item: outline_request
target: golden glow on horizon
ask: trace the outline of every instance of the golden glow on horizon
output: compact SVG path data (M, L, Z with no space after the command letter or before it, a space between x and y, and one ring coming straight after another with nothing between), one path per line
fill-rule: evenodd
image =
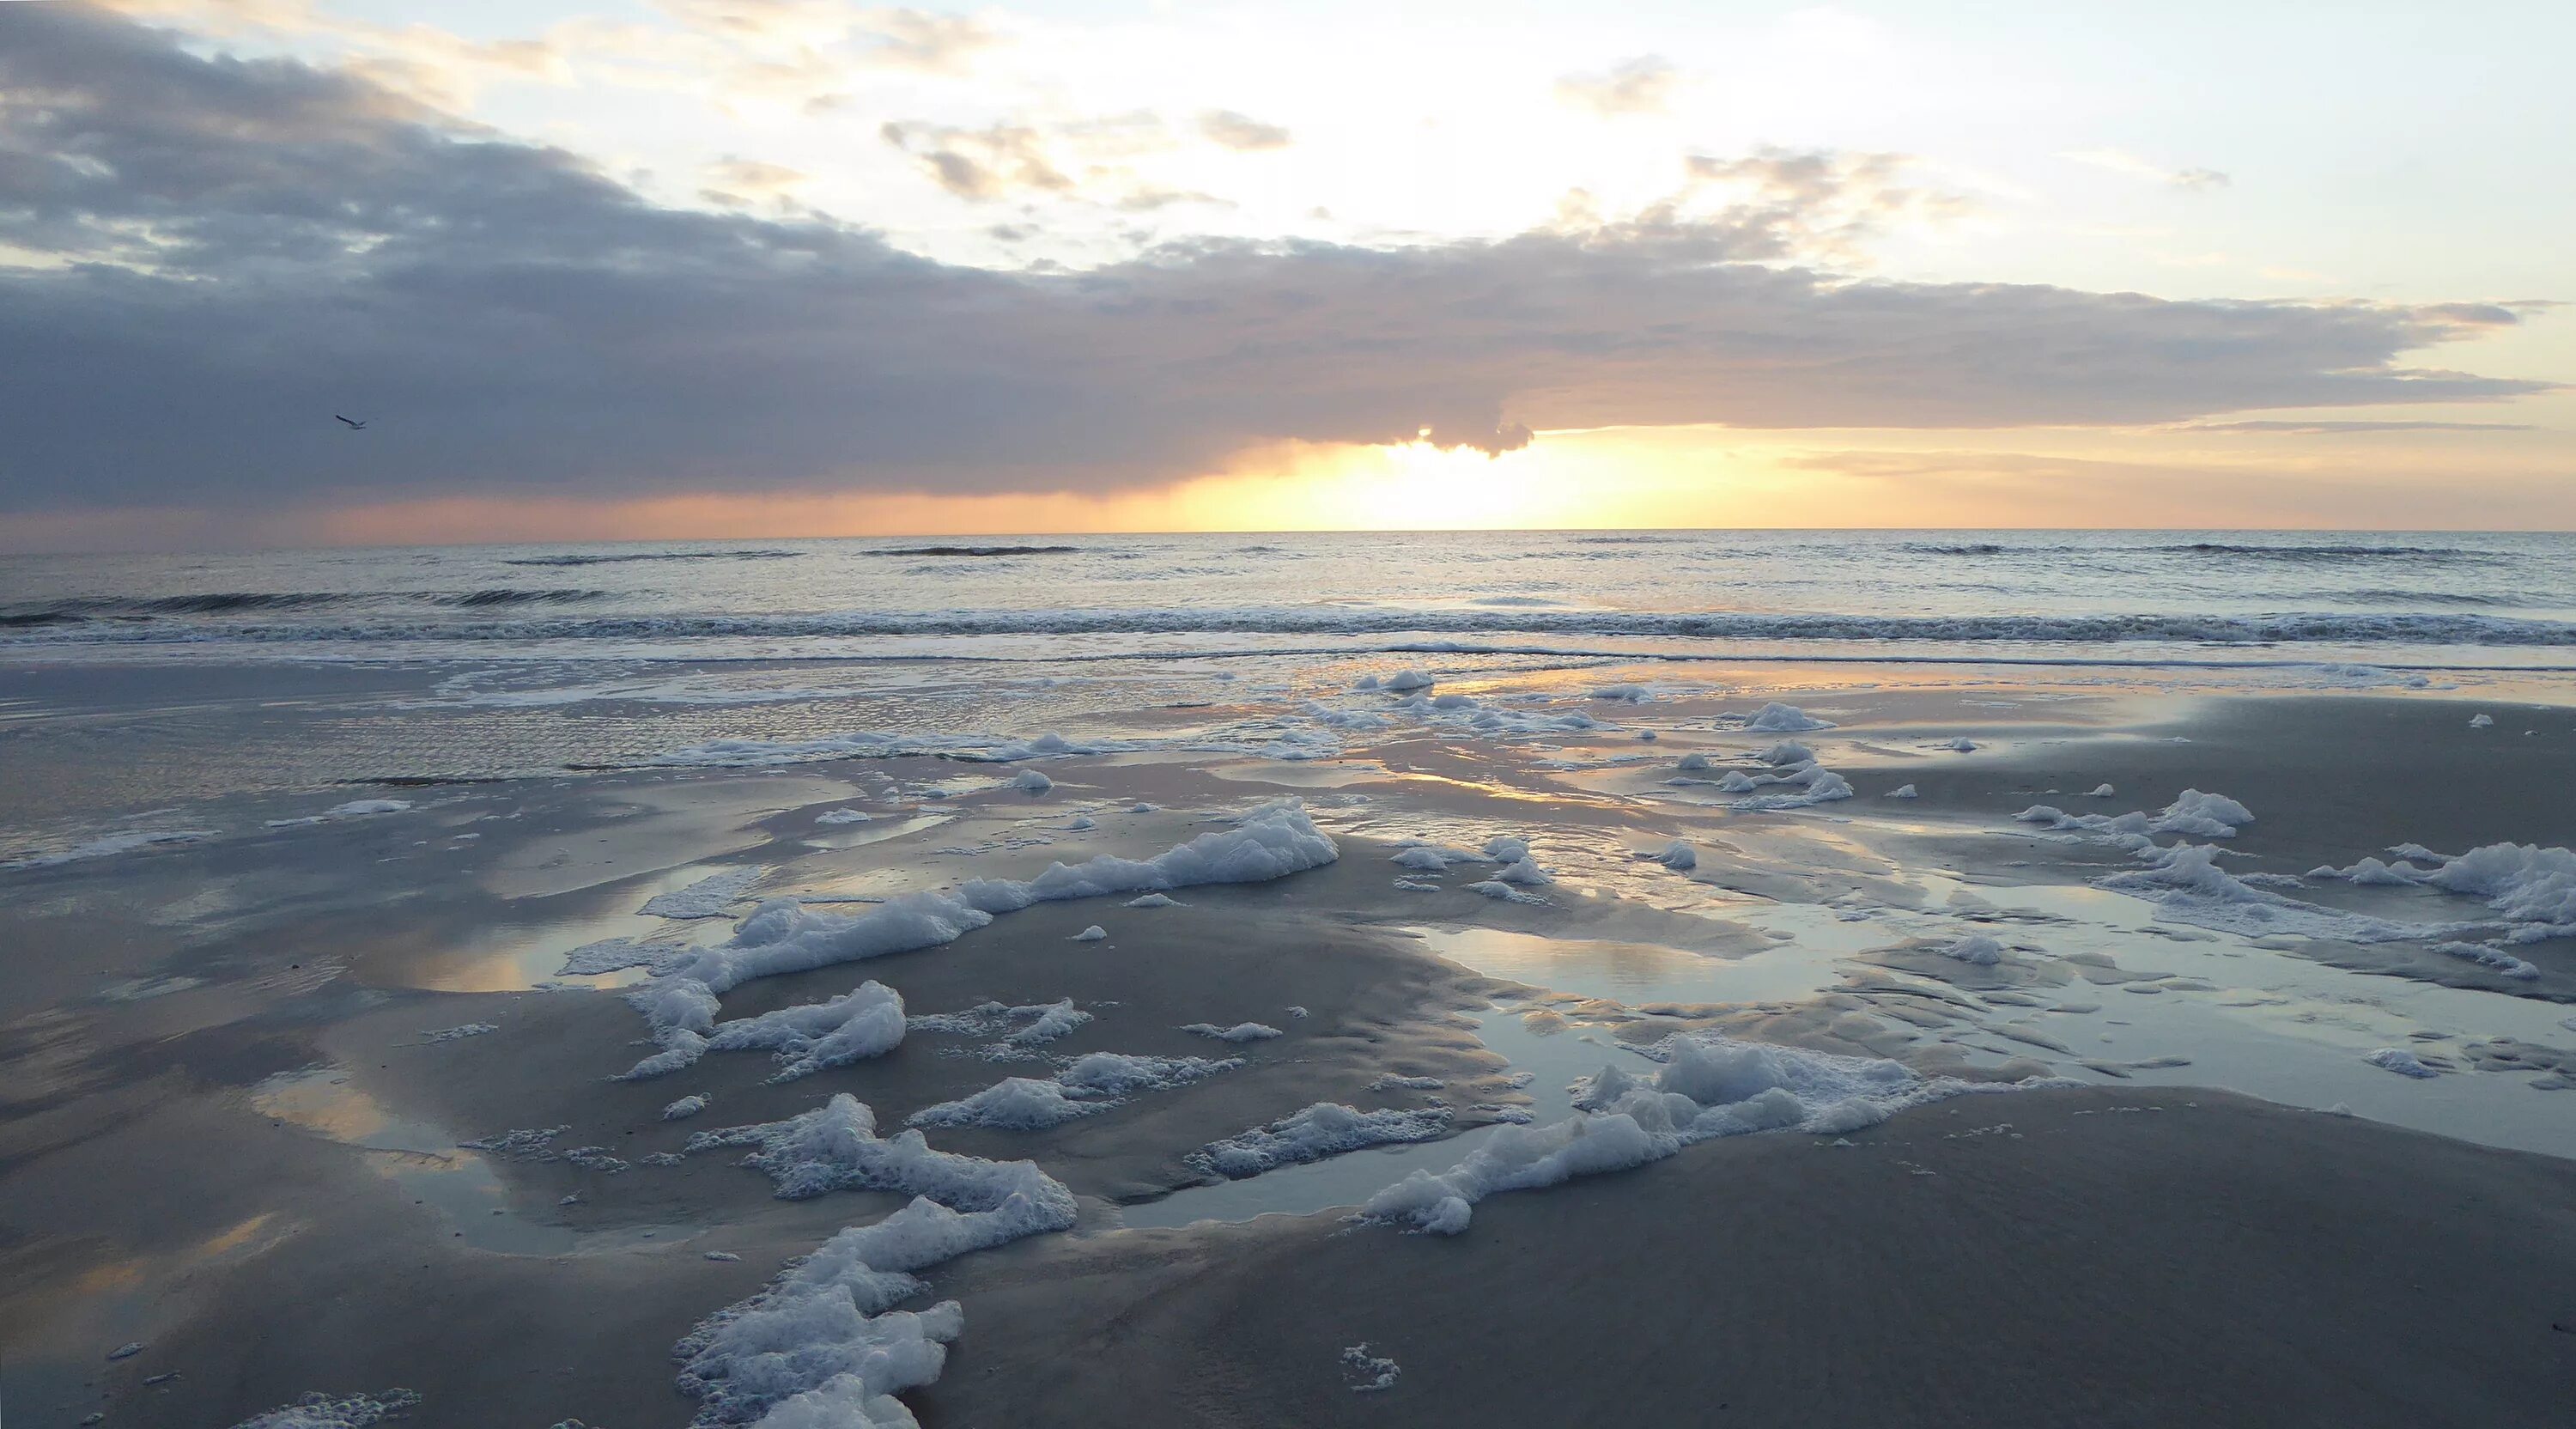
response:
M1 548L25 550L180 549L209 547L1213 531L1758 528L2576 528L2576 489L2555 456L2551 429L2480 433L2477 502L2460 502L2461 450L2442 433L2376 432L2358 436L2217 432L2186 428L1915 432L1653 428L1550 433L1500 458L1415 444L1386 447L1281 444L1244 453L1221 471L1162 487L1100 494L1074 492L989 494L708 492L639 497L455 497L361 505L282 516L178 509L13 515Z

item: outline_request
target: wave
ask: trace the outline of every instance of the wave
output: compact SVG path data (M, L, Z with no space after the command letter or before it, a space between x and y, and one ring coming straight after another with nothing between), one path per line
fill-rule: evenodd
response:
M136 622L175 616L222 616L312 610L390 603L473 609L542 604L569 604L609 598L615 593L600 589L496 587L456 592L217 592L155 597L74 597L0 612L0 627L38 627L77 624L100 620Z
M853 638L865 637L1234 634L1334 636L1443 635L1595 636L1730 642L1958 643L2263 645L2300 644L2576 647L2576 623L2469 613L2290 613L2246 616L2178 614L1903 616L1724 612L1708 614L1491 608L1419 610L1302 606L938 611L918 613L849 612L811 615L527 617L519 619L316 623L124 624L71 628L33 627L7 640L17 646L87 642L531 641Z
M608 598L613 594L605 590L570 588L523 589L517 588L486 588L455 595L430 597L434 603L470 609L529 604L568 604Z
M935 545L877 548L864 553L869 555L886 556L951 556L986 557L1080 552L1086 548L1073 545L1056 544L1052 545Z
M802 557L803 552L775 549L744 549L740 550L705 551L593 553L503 559L502 564L517 566L562 567L664 561L781 559Z
M2510 596L2461 591L2384 588L2368 588L2342 591L2324 591L2307 598L2341 604L2449 606L2456 607L2504 607L2523 603Z
M2096 558L2141 555L2214 557L2295 562L2336 562L2394 558L2434 563L2487 562L2505 558L2501 554L2447 546L2203 542L2145 545L2111 543L2093 544L1903 541L1893 549L1910 554L1961 556L2078 555ZM1857 554L1866 549L1839 548Z

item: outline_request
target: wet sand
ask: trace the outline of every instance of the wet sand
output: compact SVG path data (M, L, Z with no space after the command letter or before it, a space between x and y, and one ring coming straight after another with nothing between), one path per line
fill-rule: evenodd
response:
M1919 1109L1836 1148L1791 1133L1712 1143L1641 1171L1489 1200L1457 1241L1348 1229L1330 1216L1181 1231L1113 1232L1115 1208L1199 1181L1183 1154L1321 1099L1370 1106L1525 1104L1461 1019L1508 987L1429 953L1420 925L1638 943L1680 958L1744 959L1767 940L1694 901L1718 894L1752 909L1838 887L1901 903L1912 867L2022 882L2081 881L2119 855L2030 837L2009 814L2109 779L2118 813L2197 785L2253 804L2246 866L2295 872L2409 841L2576 840L2563 799L2575 720L2436 699L2094 700L1993 711L1978 692L1834 694L1860 799L1813 814L1747 815L1605 797L1599 781L1658 779L1684 748L1761 742L1695 729L1626 772L1529 775L1526 751L1435 736L1300 766L1133 756L1053 762L1049 801L975 793L935 827L870 844L876 824L820 831L818 809L883 797L886 779L959 782L1010 771L923 760L509 782L419 795L415 812L31 872L0 887L14 952L0 1007L0 1391L14 1422L224 1426L313 1391L422 1390L417 1425L682 1423L668 1347L697 1319L758 1289L783 1261L900 1203L872 1193L782 1203L728 1152L617 1173L456 1153L455 1140L538 1126L636 1162L701 1130L791 1116L847 1090L883 1121L1045 1066L979 1060L969 1039L917 1033L890 1055L781 1085L761 1054L714 1054L684 1075L634 1085L604 1080L640 1056L641 1021L609 988L524 991L575 943L659 926L634 913L649 893L724 866L770 868L763 890L897 891L969 874L1026 877L1056 858L1156 852L1207 828L1207 811L1302 789L1334 826L1341 861L1268 884L1180 890L1181 908L1041 903L941 947L746 984L724 999L732 1017L888 982L916 1013L1073 997L1098 1019L1047 1050L1245 1056L1245 1068L1044 1132L933 1131L940 1149L1036 1161L1084 1198L1083 1227L939 1266L933 1293L966 1301L968 1330L939 1386L914 1397L926 1425L1712 1422L1799 1424L2544 1423L2575 1387L2576 1165L2172 1086L1986 1096ZM1391 889L1390 838L1542 825L1566 882L1543 907ZM1797 1013L1593 1010L1630 1042L1705 1024L1849 1052L1898 1053L1905 1027L1860 1016L1886 1005L1828 996ZM2527 948L2544 977L2514 986L2452 958L2321 944L2303 954L2470 988L2576 998L2564 940ZM1994 973L1899 949L1873 961L1969 991L2051 992L2025 967ZM1335 1357L1363 1340L1404 1367L1395 1390L1351 1394ZM1690 879L1629 858L1686 825L1710 852ZM1234 1049L1177 1030L1246 1019L1287 1035ZM1647 707L1677 724L1746 703L1733 692ZM1440 1093L1368 1090L1384 1072L1442 1077ZM664 1123L659 1108L689 1092L714 1098L696 1120ZM1966 755L1916 747L1956 730L1991 742ZM1100 806L1097 831L1059 831L1074 799ZM2317 901L2375 908L2387 894L2317 887ZM422 1031L482 1022L496 1033L424 1045ZM1922 797L1898 807L1875 796L1908 780ZM2038 1069L1987 1058L1976 1076Z
M1842 1145L1795 1133L1712 1142L1640 1170L1488 1199L1460 1238L1405 1235L1319 1217L1093 1239L1026 1242L962 1265L941 1287L969 1305L970 1337L918 1411L931 1429L1008 1425L1258 1426L1660 1423L1791 1426L2558 1425L2576 1392L2576 1166L2213 1093L2100 1091L1976 1098L1911 1111ZM1346 1388L1339 1353L1362 1342L1402 1371L1382 1394Z

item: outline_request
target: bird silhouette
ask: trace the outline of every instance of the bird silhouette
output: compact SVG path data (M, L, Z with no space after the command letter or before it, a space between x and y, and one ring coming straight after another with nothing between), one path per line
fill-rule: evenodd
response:
M367 423L363 421L354 420L334 413L336 419L344 423L352 430L362 430L366 427Z

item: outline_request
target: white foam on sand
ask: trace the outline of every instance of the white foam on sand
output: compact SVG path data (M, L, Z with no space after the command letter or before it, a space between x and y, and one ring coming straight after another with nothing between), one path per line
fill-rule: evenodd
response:
M1086 942L1104 940L1109 936L1104 927L1095 924L1087 926L1077 934L1071 936L1068 940Z
M1772 733L1791 733L1808 732L1834 728L1834 723L1813 718L1797 707L1773 701L1745 721L1744 728L1749 731Z
M2001 962L2004 950L2003 945L1992 937L1981 935L1969 935L1936 949L1942 956L1973 965L1990 966Z
M1035 769L1027 769L1019 772L1009 782L1012 787L1033 795L1046 793L1054 788L1054 781L1043 772Z
M1277 1121L1210 1144L1184 1158L1194 1169L1237 1179L1370 1146L1433 1140L1448 1134L1455 1118L1446 1106L1407 1111L1385 1110L1363 1112L1343 1104L1318 1102Z
M828 810L816 816L815 823L822 825L842 825L868 822L872 820L872 816L864 811L845 807Z
M390 799L367 799L350 801L332 807L316 815L266 821L266 827L273 828L303 827L352 818L375 816L410 811L414 806L409 801Z
M1012 1077L968 1097L923 1108L906 1119L913 1126L983 1126L1014 1130L1039 1130L1117 1107L1136 1094L1174 1088L1244 1065L1241 1059L1172 1058L1097 1052L1070 1060L1056 1077L1044 1079Z
M720 1022L704 1040L704 1049L718 1051L771 1049L782 1066L770 1079L779 1083L888 1053L902 1042L907 1026L901 994L871 979L849 993L823 1002L786 1007L753 1017Z
M690 1064L705 1050L723 994L750 980L937 946L990 923L994 915L1048 901L1163 890L1202 884L1264 881L1333 862L1339 851L1294 799L1261 805L1237 819L1234 828L1202 834L1148 861L1105 855L1074 866L1055 863L1033 880L969 879L953 895L929 890L903 894L853 916L811 911L791 897L767 900L739 924L728 943L687 948L655 963L653 979L627 993L627 1001L644 1015L662 1051L631 1068L628 1078L658 1075Z
M1016 911L1039 902L1107 895L1165 891L1193 885L1266 881L1333 862L1339 853L1330 837L1319 831L1297 800L1285 800L1261 806L1239 818L1234 828L1201 835L1148 860L1103 855L1073 866L1056 863L1031 881L975 879L960 885L957 896L966 904L988 914Z
M685 1146L689 1154L742 1145L756 1148L742 1164L771 1177L780 1199L804 1199L837 1190L867 1190L923 1196L945 1207L986 1218L955 1229L950 1255L1073 1224L1076 1209L1071 1193L1029 1161L998 1162L932 1150L917 1130L879 1138L872 1108L842 1092L819 1108L781 1121L696 1133Z
M989 1060L1010 1060L1026 1056L1031 1049L1056 1041L1095 1019L1092 1013L1078 1009L1070 998L1047 1004L1006 1005L993 1000L956 1012L918 1015L909 1019L910 1031L1000 1038L984 1051Z
M2006 1085L1927 1077L1891 1060L1830 1054L1739 1040L1704 1032L1673 1035L1646 1052L1663 1065L1649 1077L1607 1065L1578 1090L1577 1114L1547 1125L1502 1126L1447 1173L1417 1171L1368 1199L1362 1216L1442 1234L1459 1234L1471 1223L1473 1205L1490 1194L1555 1185L1571 1178L1630 1168L1665 1158L1698 1141L1762 1131L1797 1129L1827 1136L1871 1127L1903 1108L1970 1092L2010 1090L2013 1086L2074 1085L2060 1078Z
M660 958L673 952L671 947L640 944L625 938L610 938L579 946L567 952L556 976L597 976L637 967L650 967Z
M671 1102L662 1109L661 1119L668 1121L682 1119L696 1115L703 1111L710 1102L705 1095L691 1095Z
M1696 868L1698 860L1694 846L1684 839L1673 839L1660 852L1640 854L1640 858L1656 863L1675 871L1689 871Z
M2365 856L2346 868L2322 867L2310 871L2308 877L2337 879L2359 885L2416 886L2479 899L2507 925L2506 939L2525 943L2576 934L2576 850L2500 842L2453 856L2438 855L2418 844L2401 844L2388 851L2402 861L2392 864ZM2421 929L2425 936L2462 929ZM2530 975L2490 962L2517 977ZM2410 863L2427 863L2435 866L2419 870ZM2529 967L2515 958L2507 962Z
M425 1030L420 1034L425 1043L436 1044L489 1034L500 1030L497 1024L471 1023L445 1029Z
M334 1396L319 1392L308 1393L293 1404L259 1414L236 1425L233 1429L361 1429L421 1404L423 1398L415 1391L397 1388L377 1394Z
M763 875L764 869L752 867L722 870L696 881L681 889L658 894L647 900L640 911L643 915L674 919L699 919L723 917Z
M660 753L642 762L648 765L682 767L752 767L845 758L894 758L928 756L975 762L1005 762L1076 755L1135 752L1149 747L1145 742L1121 740L1073 740L1054 733L1022 741L990 735L916 735L863 731L799 741L720 739Z
M2165 849L2148 844L2136 852L2148 867L2095 879L2096 886L2131 893L2159 905L2159 918L2251 936L2282 935L2364 943L2388 942L2457 935L2459 926L2403 923L2361 914L2341 912L2258 888L2218 867L2216 845L2179 844Z
M2363 1060L2382 1069L2413 1079L2426 1080L2437 1077L2439 1073L2424 1063L2413 1053L2398 1048L2381 1048L2366 1055Z
M2431 945L2434 952L2484 965L2507 977L2519 980L2537 980L2541 974L2538 967L2499 948L2486 944L2458 941L2441 941Z
M2040 824L2056 831L2082 834L2113 842L2136 851L2151 845L2153 835L2182 835L2209 838L2230 838L2256 817L2245 805L2227 797L2186 788L2170 805L2152 814L2141 811L2120 815L2070 814L2054 806L2034 805L2013 816L2019 821Z
M1216 1040L1237 1044L1280 1037L1284 1035L1280 1029L1253 1022L1245 1022L1223 1028L1211 1023L1195 1023L1182 1026L1180 1030Z
M85 842L55 853L25 856L0 863L0 869L12 870L46 868L120 854L142 848L192 843L214 837L215 830L172 830L120 832Z
M1908 799L1918 798L1918 792L1915 784L1907 783L1887 792L1882 797Z

